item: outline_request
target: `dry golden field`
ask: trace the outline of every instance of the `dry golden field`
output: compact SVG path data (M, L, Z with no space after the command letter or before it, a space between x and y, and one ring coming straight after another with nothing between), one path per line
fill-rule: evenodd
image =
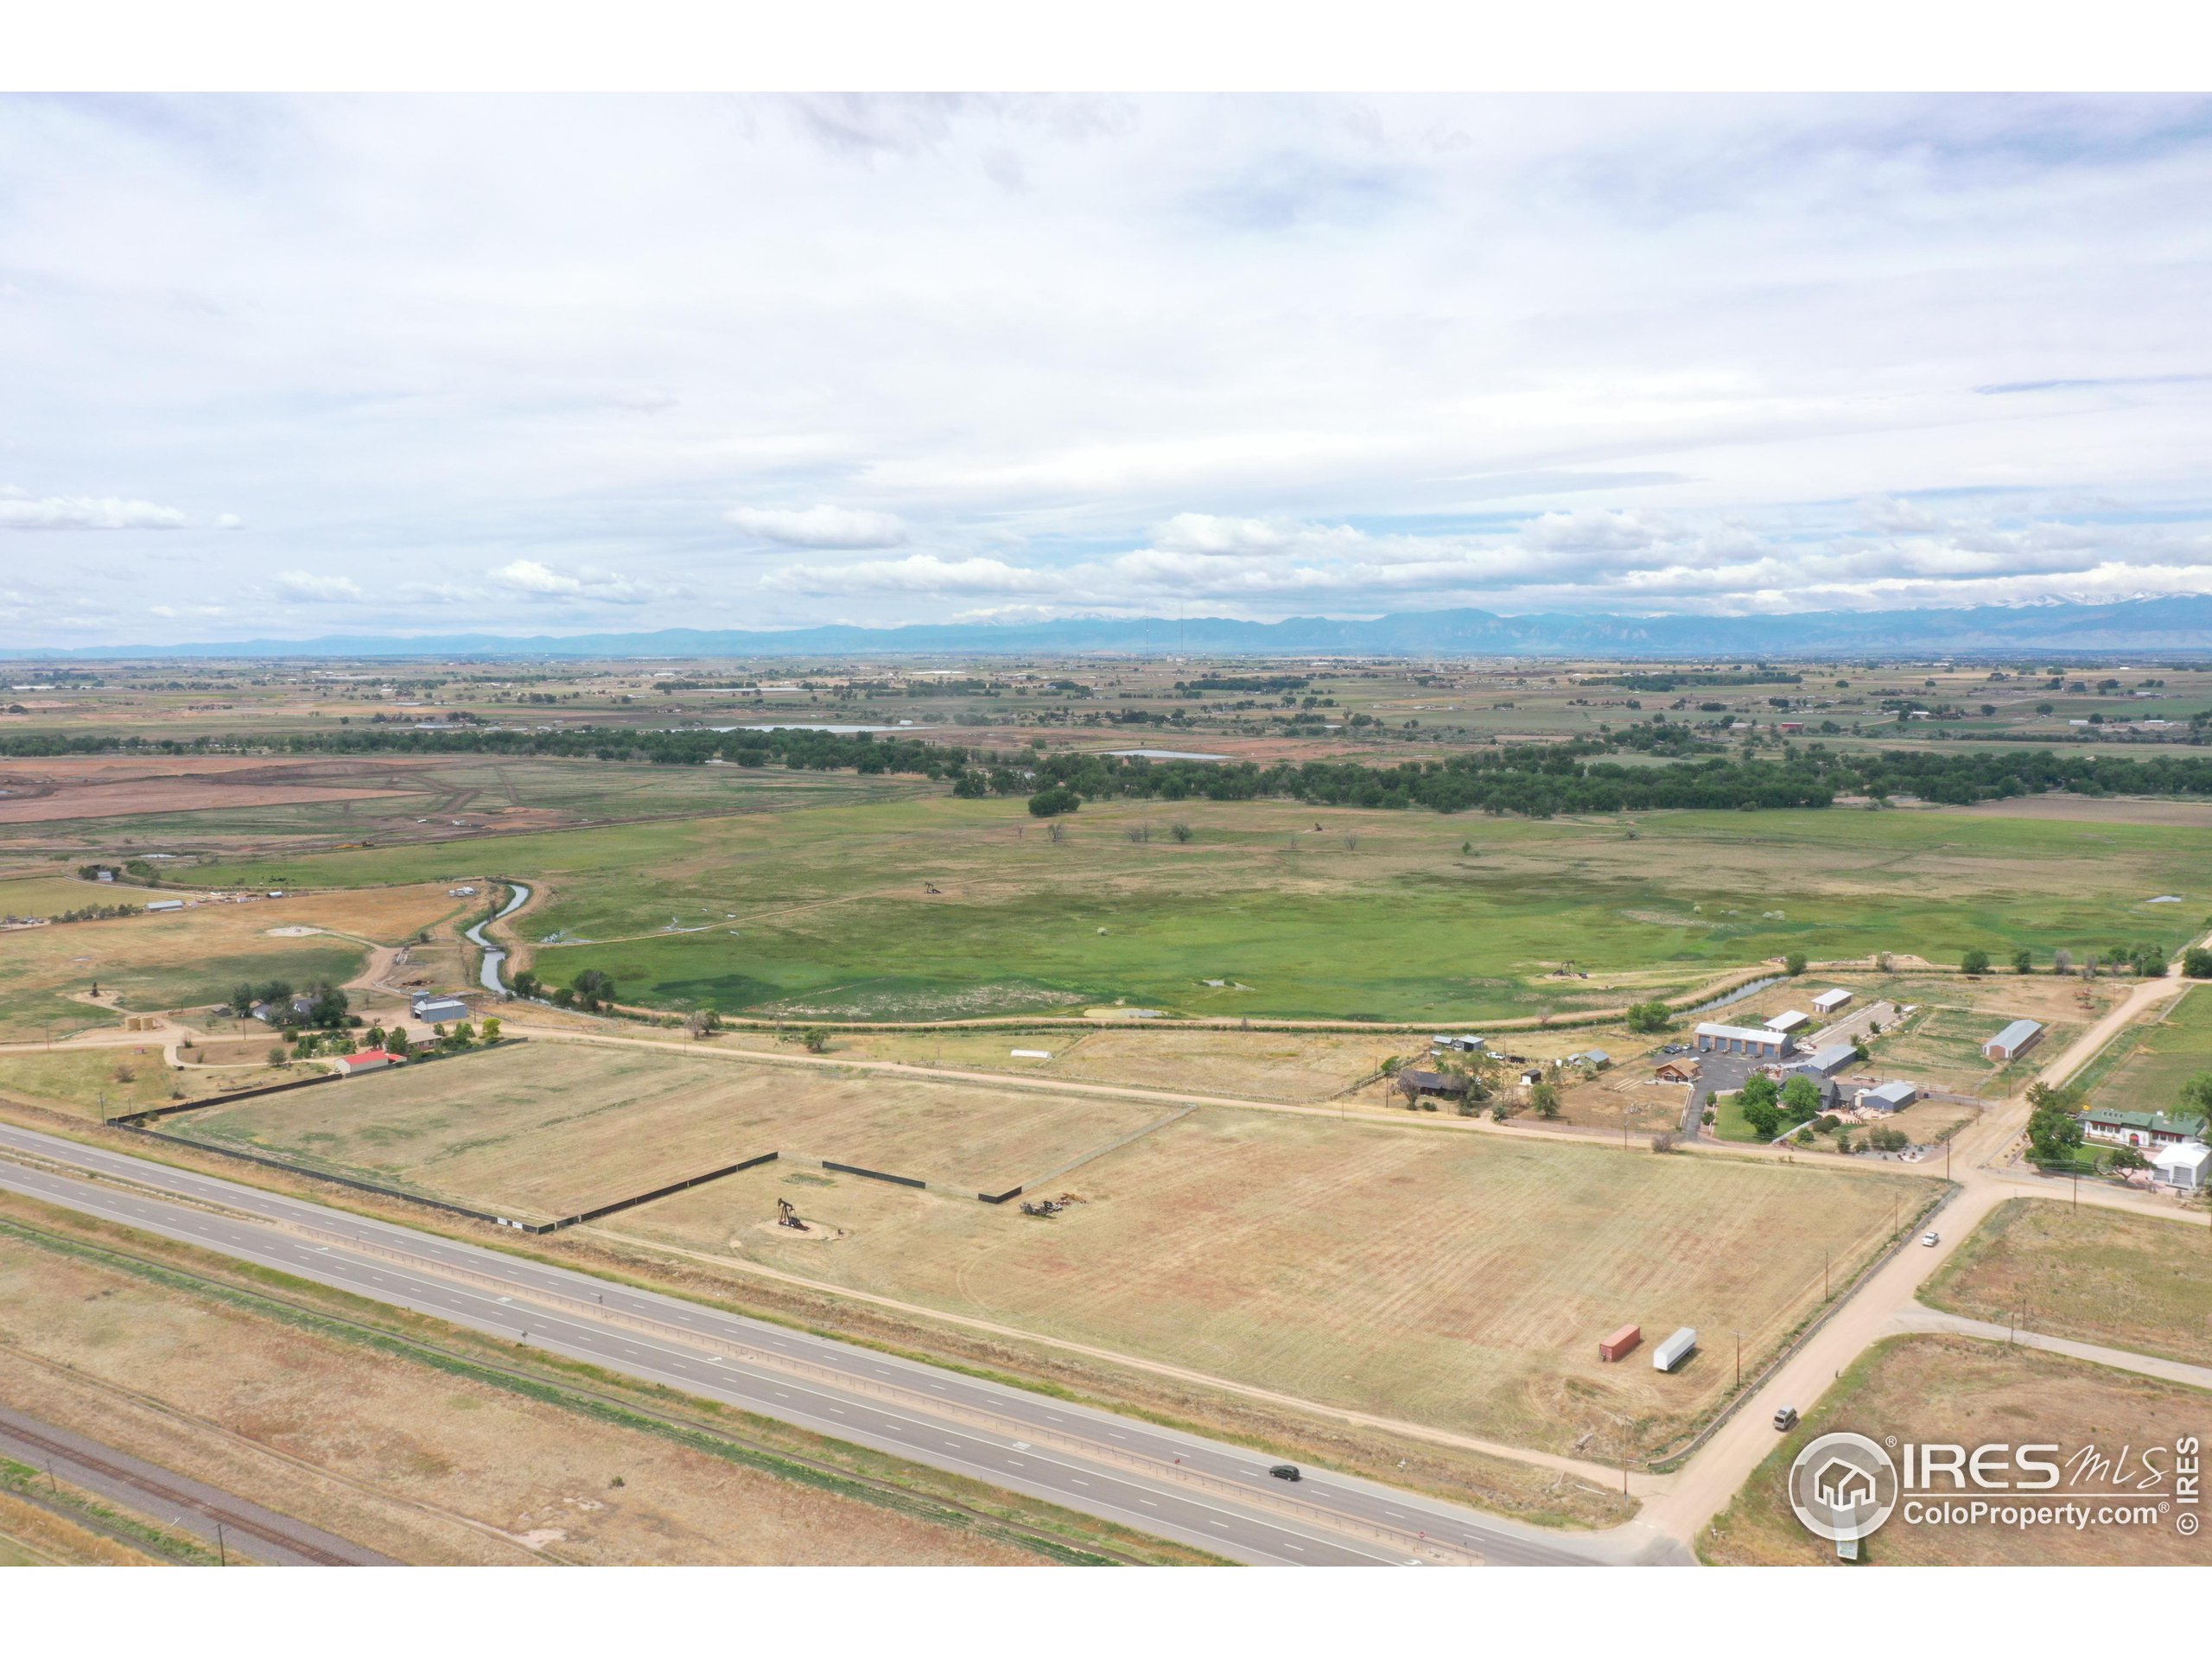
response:
M89 1118L111 1117L188 1099L212 1097L242 1088L259 1087L315 1075L324 1068L308 1061L282 1068L259 1064L173 1069L166 1062L160 1033L152 1033L146 1044L86 1050L29 1051L0 1055L0 1090ZM250 1049L254 1059L264 1056L276 1039L267 1037Z
M1998 1323L2020 1317L2035 1331L2103 1345L2129 1349L2200 1365L2212 1357L2212 1217L2177 1210L2171 1219L2093 1206L2078 1211L2052 1200L2013 1199L1992 1212L1923 1294L1925 1300L1956 1313Z
M516 1393L0 1236L0 1395L17 1408L334 1532L405 1562L431 1564L1016 1564L1037 1558L1012 1546L786 1480Z
M1824 1253L1834 1256L1836 1281L1934 1190L1917 1179L1680 1155L1230 1109L1207 1109L1077 1172L1064 1184L1088 1201L1050 1222L855 1179L766 1166L626 1213L610 1224L626 1235L763 1263L817 1280L1162 1361L1314 1400L1556 1451L1580 1448L1592 1457L1649 1452L1671 1440L1722 1395L1732 1377L1729 1329L1744 1330L1748 1368L1819 1301ZM1597 1338L1632 1319L1655 1341L1685 1323L1707 1332L1704 1353L1674 1376L1596 1361ZM780 1238L759 1228L781 1196L848 1235L827 1243Z
M741 1060L540 1040L193 1115L171 1125L180 1134L282 1154L308 1168L365 1176L403 1188L525 1218L556 1218L767 1152L824 1158L975 1191L1001 1191L1159 1118L1158 1105L1055 1096L1039 1091L838 1073L826 1069L749 1064Z
M1867 1351L1799 1427L1783 1438L1698 1545L1703 1560L1722 1565L1817 1565L1835 1563L1833 1548L1808 1534L1790 1510L1785 1485L1789 1462L1813 1436L1840 1429L1916 1442L2056 1443L2062 1462L2088 1445L2116 1461L2121 1448L2171 1447L2183 1434L2212 1441L2212 1394L2056 1354L1963 1337L1915 1336L1890 1338ZM2005 1565L2036 1568L2088 1565L2212 1565L2212 1547L2203 1536L2182 1536L2168 1515L2156 1526L2004 1527L1989 1522L1961 1527L1910 1526L1901 1510L1862 1545L1862 1562L1876 1565ZM2148 1493L2104 1487L2092 1503L2155 1501L2172 1490L2170 1483ZM2171 1450L2161 1463L2171 1473Z
M914 1062L1204 1094L1238 1095L1292 1102L1326 1100L1376 1071L1386 1058L1423 1049L1402 1034L1107 1027L1090 1030L1060 1027L1033 1031L838 1032L830 1039L831 1054ZM715 1040L730 1046L771 1047L774 1039L754 1033L734 1033ZM1014 1054L1015 1050L1044 1051L1047 1059Z

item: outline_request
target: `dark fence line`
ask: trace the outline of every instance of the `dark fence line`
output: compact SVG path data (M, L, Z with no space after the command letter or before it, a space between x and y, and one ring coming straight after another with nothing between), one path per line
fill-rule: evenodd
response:
M348 1073L327 1072L282 1083L224 1093L118 1116L110 1122L127 1128L152 1119L204 1109L313 1085L346 1080ZM468 1050L429 1051L411 1055L398 1065L391 1065L356 1075L367 1076L391 1073L415 1065L457 1058L464 1054L483 1052L528 1039L502 1038L499 1042Z
M976 1196L982 1202L995 1205L1003 1204L1021 1195L1027 1189L1025 1185L1019 1185L996 1194L980 1192Z
M638 1206L778 1160L780 1153L773 1151L677 1181L644 1193L625 1198L579 1214L556 1221L540 1230L550 1231L586 1223L627 1209Z
M918 1189L926 1189L930 1184L923 1179L885 1173L824 1160L820 1162L823 1168Z
M111 1126L131 1134L331 1183L367 1193L398 1199L448 1213L534 1234L551 1231L554 1224L531 1224L383 1185L324 1171L285 1160L212 1141L169 1134L118 1119Z

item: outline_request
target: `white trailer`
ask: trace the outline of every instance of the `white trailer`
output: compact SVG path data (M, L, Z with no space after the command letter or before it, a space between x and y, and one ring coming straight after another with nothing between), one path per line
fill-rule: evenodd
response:
M1653 1367L1658 1371L1669 1372L1677 1368L1696 1348L1698 1333L1694 1327L1683 1327L1677 1330L1654 1351Z

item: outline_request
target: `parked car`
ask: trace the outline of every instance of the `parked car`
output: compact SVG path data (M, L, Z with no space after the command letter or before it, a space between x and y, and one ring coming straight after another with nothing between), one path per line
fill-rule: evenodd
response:
M1286 1463L1274 1465L1268 1471L1274 1478L1292 1482L1300 1481L1302 1478L1301 1471L1296 1465Z
M1774 1427L1778 1432L1786 1433L1799 1422L1799 1414L1796 1408L1791 1406L1784 1406L1775 1412L1773 1418Z
M1926 1248L1935 1248L1941 1243L1939 1232L1931 1230L1923 1234L1921 1243Z

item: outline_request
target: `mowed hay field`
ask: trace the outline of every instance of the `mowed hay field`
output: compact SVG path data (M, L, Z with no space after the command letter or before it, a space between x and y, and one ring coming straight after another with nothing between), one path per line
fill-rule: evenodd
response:
M2202 1365L2212 1357L2212 1217L2177 1210L2171 1219L2092 1206L2080 1211L2048 1200L2012 1199L1992 1212L1923 1292L1923 1300L1955 1313L1993 1322L2009 1322L2023 1313L2033 1331Z
M2089 1505L2171 1499L2172 1446L2183 1435L2212 1441L2212 1394L2056 1354L1961 1337L1913 1336L1889 1338L1869 1350L1756 1471L1733 1502L1696 1542L1701 1559L1720 1565L1836 1565L1833 1546L1808 1534L1795 1516L1786 1495L1789 1465L1811 1439L1837 1430L1918 1443L2057 1445L2061 1461L2090 1446L2116 1465L2126 1454L2131 1482L2082 1485ZM2142 1566L2212 1564L2212 1543L2178 1533L2173 1510L2157 1525L2096 1526L1910 1525L1901 1507L1861 1548L1862 1563L1877 1565ZM2146 1492L2133 1488L2145 1471L2142 1458L2154 1446L2168 1449L2157 1460L2170 1479ZM2064 1502L2066 1493L1967 1492L1995 1503Z
M119 1007L137 1012L205 1007L227 996L237 982L283 978L299 987L321 980L343 982L359 972L368 956L361 939L396 944L459 913L463 905L436 887L408 887L200 906L185 910L0 933L0 1041L41 1036L49 1023L56 1035L110 1022L112 1015L70 999L96 982L104 992L119 994ZM89 891L134 904L184 893L84 884ZM308 927L324 931L302 936L272 936L270 929Z
M1268 1032L1109 1027L1090 1031L1064 1027L1022 1031L838 1032L830 1038L830 1054L919 1062L1201 1094L1226 1094L1294 1102L1326 1100L1376 1072L1387 1058L1426 1051L1401 1033ZM747 1046L747 1033L718 1039L729 1046ZM1044 1058L1014 1050L1042 1052Z
M537 944L526 964L556 986L590 967L612 974L626 1001L817 1020L922 1020L1126 1002L1199 1015L1452 1021L1608 1007L1706 982L1719 972L1792 950L1834 960L1888 950L1955 962L1967 947L2087 950L2119 937L2180 945L2199 906L2146 906L2147 898L2192 887L2212 861L2212 830L1921 812L1675 813L1546 822L1253 802L1090 802L1051 841L1020 803L931 796L473 842L481 862L548 889L522 930ZM378 849L285 859L298 883L353 883L414 877L435 849ZM1571 959L1589 978L1547 978Z
M969 1192L1003 1190L1161 1117L1160 1106L893 1077L843 1076L828 1068L767 1065L677 1052L536 1040L190 1115L168 1127L196 1139L251 1146L316 1170L359 1177L522 1219L556 1219L766 1153L810 1155L956 1186Z
M426 1564L1018 1564L1037 1557L1010 1545L772 1475L486 1382L0 1235L0 1396L19 1409L345 1536L404 1562Z
M770 1166L610 1218L610 1230L760 1262L815 1279L1129 1353L1308 1398L1543 1448L1603 1456L1647 1452L1673 1440L1720 1397L1732 1379L1725 1331L1744 1330L1747 1369L1819 1300L1823 1252L1834 1254L1838 1284L1891 1227L1898 1199L1907 1223L1934 1186L1910 1178L1706 1156L1665 1156L1497 1135L1210 1107L1088 1166L1060 1184L1088 1200L1051 1222L839 1176L833 1185ZM1622 1365L1598 1363L1598 1338L1631 1320L1655 1343L1681 1324L1706 1331L1706 1351L1671 1377L1653 1372L1646 1349ZM849 1235L830 1242L780 1239L760 1226L780 1196Z

